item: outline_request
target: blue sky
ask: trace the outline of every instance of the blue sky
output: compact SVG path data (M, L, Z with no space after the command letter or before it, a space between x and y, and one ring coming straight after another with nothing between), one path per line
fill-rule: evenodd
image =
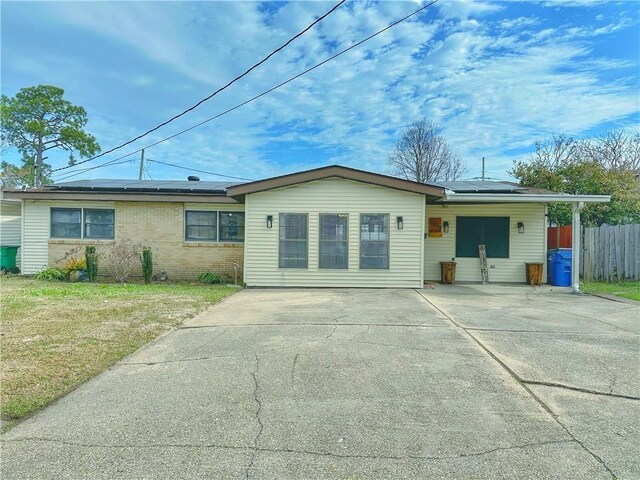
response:
M640 3L636 1L552 0L537 2L440 0L436 5L334 61L247 106L146 151L147 158L218 173L254 179L335 163L385 173L387 157L402 129L420 115L441 125L443 135L466 162L470 178L480 174L481 156L486 157L488 176L505 179L514 159L527 157L535 142L560 132L583 138L616 127L640 128ZM26 85L49 84L64 88L66 99L87 109L89 120L87 127L105 150L131 138L188 107L249 67L332 6L325 2L1 2L1 91L10 96ZM264 91L418 8L421 2L352 2L348 3L250 75L182 119L120 151L85 165L97 165L164 138ZM137 178L139 153L126 163L100 168L68 178ZM188 172L152 162L148 173L155 179L183 179ZM54 168L67 164L64 152L48 157ZM55 179L82 171L81 166L60 172ZM6 160L18 159L13 152L6 153ZM201 179L221 179L201 173Z

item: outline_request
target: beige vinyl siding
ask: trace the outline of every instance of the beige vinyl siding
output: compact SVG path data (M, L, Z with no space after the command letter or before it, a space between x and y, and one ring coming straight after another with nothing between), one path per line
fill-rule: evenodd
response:
M425 196L338 178L329 178L273 190L246 195L245 242L245 283L250 286L388 287L420 287L422 283L422 252ZM360 241L360 213L376 213L389 214L390 268L386 270L359 269ZM320 213L345 213L349 215L348 269L331 270L318 268L319 258L319 217ZM308 269L293 269L279 268L278 258L279 240L279 213L308 213ZM397 230L396 216L402 216L404 220L404 230ZM270 230L266 228L266 215L273 215L273 226Z
M509 258L488 258L489 274L489 282L525 282L525 262L536 262L545 263L546 259L545 249L546 231L545 204L507 204L451 205L426 205L426 223L430 217L442 218L442 222L449 222L449 232L440 237L428 237L425 241L425 280L440 280L440 261L451 261L453 257L457 263L456 272L456 281L481 281L479 258L456 258L456 216L510 216ZM517 234L517 222L525 223L525 234Z
M0 244L7 246L21 246L21 211L22 207L20 202L9 202L3 200L0 206ZM17 251L16 265L19 269L21 267L21 249Z
M50 212L51 207L68 208L115 208L115 202L58 201L32 200L25 200L23 204L23 220L22 273L27 274L33 274L49 263Z

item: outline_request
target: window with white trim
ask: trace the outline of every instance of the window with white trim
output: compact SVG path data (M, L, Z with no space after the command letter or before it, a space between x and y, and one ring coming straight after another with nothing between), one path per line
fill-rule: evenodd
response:
M348 214L319 214L319 268L324 269L348 269Z
M389 214L360 214L360 269L389 269Z
M308 268L308 214L301 214L281 213L279 216L279 268Z

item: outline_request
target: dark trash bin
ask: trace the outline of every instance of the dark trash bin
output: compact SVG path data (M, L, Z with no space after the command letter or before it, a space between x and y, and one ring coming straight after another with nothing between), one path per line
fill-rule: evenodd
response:
M441 269L441 282L444 284L455 284L455 278L456 262L450 261L440 261Z
M549 277L549 283L554 286L570 286L572 279L572 249L560 248L562 249L554 249L549 251L547 257L549 264L548 263Z

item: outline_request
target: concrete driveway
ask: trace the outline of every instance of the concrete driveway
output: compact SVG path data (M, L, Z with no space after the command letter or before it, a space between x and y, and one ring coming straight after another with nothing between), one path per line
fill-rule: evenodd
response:
M639 478L640 431L639 400L640 320L637 306L530 287L440 286L433 290L290 289L282 290L244 290L133 355L3 436L2 478L259 478L263 479L500 478Z

